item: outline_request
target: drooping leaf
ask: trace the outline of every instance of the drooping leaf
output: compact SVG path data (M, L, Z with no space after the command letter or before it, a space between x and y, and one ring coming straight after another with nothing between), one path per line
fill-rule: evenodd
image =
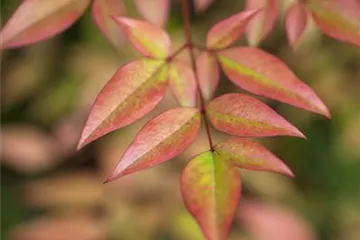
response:
M239 136L250 136L255 137L284 135L301 137L305 136L296 128L279 115L267 105L256 99L247 95L235 93L229 93L216 98L209 103L206 108L207 115L215 128L226 133Z
M78 149L104 135L119 128L129 124L151 111L159 102L163 97L165 93L167 85L167 67L163 61L143 59L128 63L120 68L100 92L95 101L82 134L78 147Z
M289 8L286 13L285 20L285 26L288 39L288 40L290 44L295 49L306 27L307 23L307 19L308 17L307 12L305 8L301 2L294 2Z
M107 178L106 182L112 181L125 175L139 171L143 169L152 167L155 165L168 160L174 157L188 148L193 142L197 136L200 125L200 114L197 108L176 108L167 111L159 115L150 121L142 128L124 154L120 161L111 175Z
M196 12L201 13L205 11L206 11L206 9L216 0L194 0L194 4L195 10Z
M149 23L144 21L132 19L124 17L113 17L114 21L119 25L133 45L140 53L147 57L160 58L165 58L168 56L170 49L170 44L171 44L169 35L160 27Z
M196 219L205 235L208 240L223 240L227 239L229 228L233 220L236 209L240 198L241 192L240 177L237 169L233 167L218 154L209 152L205 152L191 159L181 175L181 189L185 204L190 212Z
M275 25L278 12L277 0L247 0L247 4L246 9L262 9L262 11L257 14L249 23L247 26L246 33L245 33L248 41L251 46L256 46L270 34L273 29Z
M216 152L221 155L223 159L225 159L236 166L241 168L258 171L269 171L278 172L282 174L290 176L294 176L292 172L281 160L268 150L259 143L248 139L233 138L223 142L219 143L214 147Z
M237 40L244 32L249 21L258 13L259 9L250 9L248 10L242 11L239 13L231 16L219 22L212 27L209 31L207 35L207 40L206 44L208 48L213 49L219 49L226 48Z
M54 1L44 0L25 0L20 5L1 31L0 36L0 49L9 48L13 48L35 43L36 42L47 39L63 31L72 25L84 12L91 0L58 0Z
M324 33L333 38L360 46L360 3L355 0L308 0L306 5L309 11L311 12L316 24Z
M205 51L200 54L196 60L196 64L197 74L199 81L200 88L202 92L203 96L206 100L210 100L213 96L215 92L219 82L220 75L219 68L216 57L212 54L212 53Z
M116 24L110 16L120 16L125 14L125 7L122 0L94 0L92 7L92 16L95 22L104 35L107 37L114 46L119 47L120 42L123 38L123 35Z
M182 106L192 107L196 106L197 91L197 87L195 78L194 73L190 68L190 67L183 62L178 60L173 60L170 67L169 76L169 85L172 92L175 97Z
M330 117L329 111L313 90L307 85L299 80L293 72L280 60L274 56L259 49L250 47L238 47L220 51L218 55L219 60L223 69L230 80L242 88L253 93L271 98L301 108Z
M135 5L140 14L148 21L153 24L160 26L164 26L166 23L168 17L169 7L170 7L169 0L135 0Z

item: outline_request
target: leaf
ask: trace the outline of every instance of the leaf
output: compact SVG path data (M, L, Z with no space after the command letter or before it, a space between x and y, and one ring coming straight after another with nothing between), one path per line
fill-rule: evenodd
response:
M142 54L147 57L158 58L166 58L170 51L170 46L171 44L169 35L160 27L149 23L144 21L132 19L124 17L113 17L113 19L124 32L130 41L137 50Z
M134 2L137 9L142 16L151 23L159 26L163 26L165 25L168 18L169 9L170 7L169 0L135 0Z
M202 13L206 11L206 9L216 0L194 0L194 4L195 10L197 13Z
M104 135L119 128L126 126L151 111L160 101L163 97L165 93L167 85L167 68L163 61L144 59L131 62L121 67L100 92L95 101L84 129L78 147L78 149Z
M197 74L199 81L200 88L202 92L203 96L206 100L210 100L213 96L215 92L219 82L220 75L219 68L216 57L212 54L212 53L205 51L200 54L196 60L196 64Z
M200 123L200 114L198 110L194 108L176 108L164 112L148 122L140 131L124 154L120 161L111 175L107 178L106 182L112 181L123 176L148 168L168 160L174 157L188 148L194 141L198 134Z
M208 240L223 240L227 239L229 229L234 217L241 193L240 178L238 171L220 156L215 153L205 152L191 159L181 175L181 189L184 201L189 211L197 221Z
M58 0L54 1L44 0L25 0L20 5L1 31L0 36L0 49L19 47L35 43L42 40L48 39L70 27L84 12L91 0Z
M225 73L232 82L244 89L253 93L271 98L301 108L330 117L330 114L327 108L312 89L307 85L299 80L293 72L280 60L274 56L259 49L250 47L238 47L235 48L224 50L218 53L218 58Z
M307 23L307 18L308 18L306 10L301 2L294 2L288 9L286 13L285 20L285 26L288 39L289 42L292 47L292 48L296 48L300 38L302 35L306 27Z
M190 67L183 62L178 60L172 60L169 73L169 85L172 92L180 104L181 106L194 107L196 106L197 91L197 87L195 78L194 73L190 68Z
M249 10L242 11L239 13L231 16L219 22L212 27L209 31L207 35L207 48L212 49L219 49L226 48L237 40L244 32L249 21L258 13L259 9L251 9Z
M338 40L348 42L360 46L360 3L354 0L308 0L307 3L307 8L311 13L317 26L327 35Z
M277 0L247 0L247 4L246 9L262 9L262 11L253 18L249 23L246 30L246 36L250 45L252 46L256 46L263 40L268 36L275 26L276 20L278 13Z
M119 16L125 14L125 7L122 0L94 0L92 7L92 16L95 22L104 35L108 38L113 45L117 47L120 47L121 40L123 39L123 34L119 31L118 27L111 18L110 16Z
M261 171L271 171L276 172L293 177L294 175L290 169L278 158L259 143L248 139L233 138L215 145L215 151L223 157L221 158L228 160L232 164L238 167L250 170Z
M243 94L233 93L226 94L212 100L206 107L206 112L209 119L215 128L226 133L243 137L248 136L256 137L284 135L295 136L305 138L303 134L296 128L289 123L269 107L260 101L252 97Z

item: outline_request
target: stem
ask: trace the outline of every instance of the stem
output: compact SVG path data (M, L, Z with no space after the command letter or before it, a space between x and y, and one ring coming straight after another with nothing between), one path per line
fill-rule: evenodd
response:
M209 123L206 112L205 103L205 101L202 93L200 88L199 79L197 74L195 57L193 49L194 48L194 44L192 40L191 33L191 27L189 13L189 4L188 0L181 0L182 15L184 26L184 33L186 38L186 42L185 46L189 47L187 48L189 52L189 53L191 61L191 66L194 72L197 86L197 90L199 95L200 101L200 112L203 117L207 136L209 144L210 150L210 151L214 152L214 147L211 135Z

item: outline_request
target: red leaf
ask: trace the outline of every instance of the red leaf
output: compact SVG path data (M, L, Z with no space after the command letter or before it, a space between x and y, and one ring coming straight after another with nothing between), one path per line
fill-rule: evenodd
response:
M167 57L170 51L170 46L171 44L169 35L161 28L159 26L153 25L147 22L123 17L113 17L114 21L119 25L133 45L140 53L147 57L159 58L163 59Z
M208 100L212 98L215 92L218 85L220 76L219 67L217 61L217 60L213 54L209 52L205 51L200 54L196 60L196 66L199 83L203 96L206 100Z
M307 85L299 80L293 72L280 60L274 56L259 49L250 47L239 47L220 51L218 57L222 67L230 80L242 88L253 93L271 98L285 103L330 117L329 111L313 90Z
M78 147L78 149L104 135L119 128L126 126L151 111L159 102L163 97L165 93L167 85L167 71L166 67L162 61L145 59L131 62L120 68L100 92L95 101L84 129Z
M84 12L91 0L58 0L54 1L44 0L24 0L1 31L0 36L0 49L9 48L13 48L35 43L39 41L47 39L63 31L72 25Z
M276 20L278 13L277 0L247 0L247 4L246 9L264 9L260 13L255 16L249 23L246 30L246 36L250 45L253 46L257 45L268 36L275 26Z
M194 4L195 10L196 12L201 13L205 11L206 11L206 9L216 0L194 0Z
M222 156L222 158L228 160L232 164L238 167L250 170L261 171L271 171L276 172L293 177L294 175L292 172L282 161L260 144L257 142L247 139L234 138L220 143L214 147L216 152Z
M166 23L168 17L169 7L170 7L169 0L135 0L135 5L142 16L151 23L160 26L164 26Z
M307 18L308 18L306 10L301 2L294 2L289 8L286 13L285 20L285 24L288 40L291 46L294 48L297 46L298 42L304 31L306 27L307 23Z
M200 115L198 110L194 108L176 108L164 112L148 122L140 131L124 154L122 158L111 175L107 178L106 182L112 181L125 175L139 171L143 169L152 167L157 164L164 162L174 157L188 148L193 142L197 136L200 125Z
M181 175L181 189L185 204L190 212L196 219L205 235L208 240L223 240L227 239L228 231L233 220L240 196L241 191L240 178L238 171L218 155L210 152L205 152L191 159Z
M207 35L207 48L214 49L219 49L226 48L237 40L243 33L249 21L258 13L259 9L250 9L231 16L219 22L212 27L209 31Z
M304 138L304 135L296 128L289 123L269 107L260 101L252 97L243 94L231 93L230 94L226 94L214 99L207 105L206 109L209 119L215 128L226 133L239 136L251 136L255 137L285 135L295 136Z
M118 27L111 18L110 16L119 16L125 14L125 7L122 0L94 0L92 8L92 15L95 22L99 28L107 38L111 41L114 46L119 47L119 43L123 36L119 30Z
M308 10L311 12L316 24L324 33L333 38L360 46L360 3L354 0L311 0L306 2Z
M183 62L178 60L173 60L170 67L169 76L169 85L172 92L180 104L181 106L194 107L196 106L197 88L195 77L193 72L190 67Z

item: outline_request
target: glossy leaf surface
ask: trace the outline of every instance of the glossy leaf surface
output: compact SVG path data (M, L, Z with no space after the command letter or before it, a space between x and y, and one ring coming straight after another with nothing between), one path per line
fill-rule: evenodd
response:
M291 170L278 158L272 153L264 147L259 143L248 139L238 138L234 138L220 143L215 146L215 151L232 164L238 167L251 170L260 171L271 171L280 173L286 175L290 176L294 176Z
M144 18L145 19L151 23L160 26L164 26L166 23L168 17L169 7L169 0L135 0L134 2L137 9Z
M250 47L238 47L220 51L218 57L223 69L230 80L242 88L253 93L271 98L280 101L314 112L330 117L329 112L327 108L313 90L307 85L299 80L295 74L280 60L274 56L259 49Z
M35 43L36 42L49 38L63 31L72 25L83 13L89 4L91 0L58 0L54 1L44 0L24 0L11 17L1 31L0 36L0 48L13 48Z
M78 147L78 149L92 141L108 133L131 123L151 111L159 102L163 97L165 93L167 85L167 68L162 61L144 59L131 62L121 67L100 92L95 101L84 129Z
M142 128L126 151L112 174L108 177L106 181L111 181L128 174L139 171L143 169L152 167L155 165L170 159L187 149L193 142L197 136L200 125L200 114L198 110L194 108L176 108L167 111L159 115L150 121Z
M307 18L308 18L306 10L302 3L298 2L294 2L289 8L286 13L285 20L285 26L288 40L291 46L294 48L297 46L298 42L302 35L306 27L307 23Z
M169 85L171 90L173 94L180 104L182 106L195 107L196 105L197 91L197 87L195 78L194 73L188 65L181 61L177 60L173 60L170 67L169 74Z
M123 38L123 35L116 24L110 16L120 16L125 14L125 7L122 0L94 0L92 7L92 16L95 22L101 31L110 41L115 47L120 47L120 43Z
M216 57L212 54L212 53L205 51L200 54L196 60L196 67L197 73L199 80L200 89L201 89L203 96L206 100L210 100L213 96L215 92L219 82L220 74L219 68Z
M158 26L149 23L144 21L138 20L122 17L113 17L114 21L119 25L133 45L140 53L147 57L160 58L165 58L168 56L170 49L170 44L171 44L169 36L163 29Z
M226 133L239 136L251 136L255 137L268 136L287 135L291 136L304 137L302 133L269 107L260 101L247 95L235 93L229 93L231 94L226 94L212 100L206 107L207 114L211 122L215 128Z
M184 169L181 178L181 189L185 204L192 215L194 216L208 240L223 240L227 239L229 228L233 220L240 196L241 187L239 174L236 168L228 164L221 156L209 152L205 152L193 158Z
M206 44L208 48L213 49L219 49L226 48L237 40L244 32L249 21L258 11L257 9L249 9L251 10L246 10L234 15L227 18L219 22L212 27L209 31L207 35L207 40Z

